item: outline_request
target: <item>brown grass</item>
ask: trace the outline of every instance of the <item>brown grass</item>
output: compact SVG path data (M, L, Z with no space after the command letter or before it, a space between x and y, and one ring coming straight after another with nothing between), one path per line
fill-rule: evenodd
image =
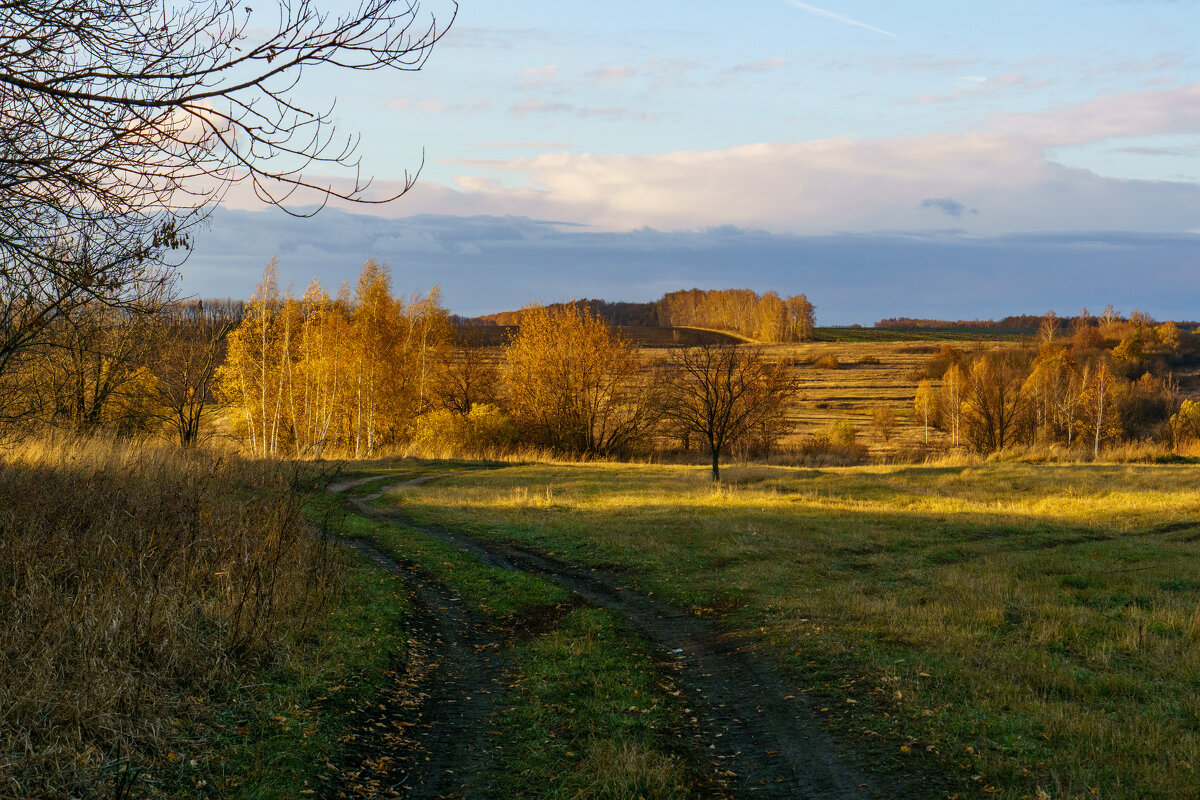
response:
M180 739L221 695L236 686L242 669L285 663L291 645L328 598L340 573L325 544L309 534L301 517L301 501L287 472L229 456L94 439L31 441L0 454L0 648L0 796L91 797L118 795L119 775L168 771Z

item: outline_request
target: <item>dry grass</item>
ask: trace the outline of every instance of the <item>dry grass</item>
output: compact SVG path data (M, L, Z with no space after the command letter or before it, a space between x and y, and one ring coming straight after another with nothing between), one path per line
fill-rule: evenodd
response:
M101 440L38 440L9 448L0 457L0 629L0 797L119 797L121 782L137 774L146 786L163 786L183 736L210 712L210 704L235 688L245 667L286 663L289 648L326 601L337 581L338 563L302 523L300 498L283 470L223 455Z

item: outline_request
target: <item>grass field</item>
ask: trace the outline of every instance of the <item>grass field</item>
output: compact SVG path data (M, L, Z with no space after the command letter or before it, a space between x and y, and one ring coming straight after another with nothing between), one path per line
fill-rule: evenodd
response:
M964 350L1020 347L1023 338L1017 333L969 331L904 331L849 328L819 328L816 342L764 345L768 359L792 361L797 390L786 412L790 430L782 443L784 447L796 446L811 435L825 433L833 422L846 421L852 424L873 457L888 457L925 446L925 430L914 417L912 405L924 366L946 344ZM644 328L627 330L651 364L667 358L673 347L697 344L692 336L722 335L697 329L658 329ZM888 442L883 441L872 428L872 416L879 406L888 406L895 412L896 427ZM490 336L488 361L499 363L504 357L497 328L480 328ZM949 446L948 436L935 429L930 431L930 444L934 450ZM838 362L835 369L822 367L817 362L830 356ZM681 333L682 338L671 339L672 332Z
M1200 630L1200 470L1189 466L1034 465L988 464L970 467L880 467L816 470L757 467L729 470L729 485L714 488L701 468L626 465L530 466L464 473L382 498L422 522L462 527L481 537L506 540L582 563L628 571L641 590L713 617L752 637L777 658L838 735L874 751L886 767L903 769L920 751L923 766L960 774L965 796L1085 798L1200 798Z
M1019 341L1023 339L1031 339L1037 335L1037 330L982 328L922 328L918 329L896 328L824 327L817 327L814 332L814 339L819 342L888 342L911 341L936 341L945 343L962 342L968 343L983 342Z
M488 566L453 547L402 524L385 523L351 513L336 517L336 529L346 536L363 536L451 591L491 631L496 641L478 647L495 650L503 668L497 712L484 722L490 746L473 753L474 767L486 776L475 792L490 798L534 797L558 800L573 798L677 798L707 796L716 777L688 766L697 759L682 759L679 732L688 728L687 715L661 655L618 618L606 610L578 607L567 591L539 577ZM432 462L408 462L399 469L369 469L357 474L384 474L388 482L444 472L448 467ZM366 483L348 494L367 496L379 487ZM330 497L326 509L336 509L341 505Z

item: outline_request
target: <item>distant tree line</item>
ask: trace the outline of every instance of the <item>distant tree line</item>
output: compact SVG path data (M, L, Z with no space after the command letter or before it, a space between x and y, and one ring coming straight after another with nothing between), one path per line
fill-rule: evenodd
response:
M612 325L627 327L698 327L730 332L762 342L806 341L812 338L815 322L814 307L804 294L782 298L772 290L761 295L748 289L708 290L692 289L668 293L654 303L611 302L602 300L588 299L549 305L549 309L560 310L569 307L587 311ZM504 326L518 326L528 310L522 309L467 319L455 318L459 323Z
M782 298L773 290L760 295L748 289L708 290L692 289L665 294L657 303L657 314L660 325L710 328L735 332L760 342L780 342L811 340L815 321L814 307L804 294Z
M548 304L547 308L557 311L571 305L580 310L585 309L611 325L626 327L654 327L658 325L656 303L615 302L598 299L583 299L565 303ZM519 325L523 315L527 313L527 309L503 312L462 320L465 323L505 326Z
M949 330L956 329L979 330L993 329L1025 331L1038 331L1050 320L1057 331L1064 332L1073 331L1082 325L1097 327L1130 320L1120 317L1111 304L1098 316L1091 316L1085 307L1078 316L1059 317L1052 311L1042 315L1026 314L1007 316L999 320L951 320L899 317L883 319L873 324L876 329L932 329ZM1198 322L1178 322L1178 326L1187 330L1193 330L1200 326ZM1135 311L1131 317L1140 313Z

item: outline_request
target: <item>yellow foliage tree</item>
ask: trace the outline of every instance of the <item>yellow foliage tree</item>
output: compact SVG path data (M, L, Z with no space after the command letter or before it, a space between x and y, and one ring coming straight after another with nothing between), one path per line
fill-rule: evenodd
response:
M609 455L634 450L651 433L655 420L654 392L643 376L643 364L636 347L590 310L571 304L551 309L533 305L523 310L518 331L505 349L504 374L510 409L518 426L530 441L559 450L579 454Z

